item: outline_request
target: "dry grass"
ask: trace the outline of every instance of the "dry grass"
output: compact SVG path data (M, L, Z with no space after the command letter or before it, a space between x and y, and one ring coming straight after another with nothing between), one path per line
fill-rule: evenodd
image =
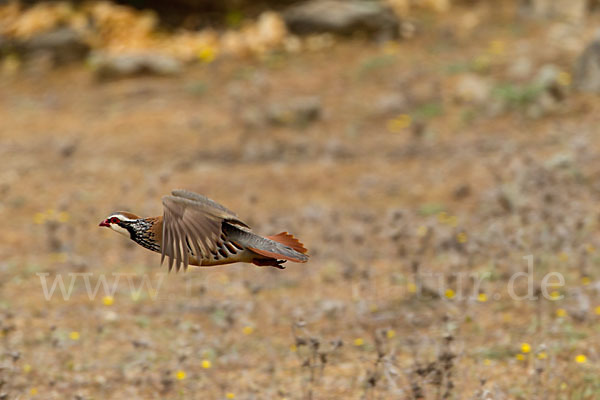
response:
M598 157L598 100L570 93L554 114L538 119L527 118L517 108L492 116L476 106L453 102L451 66L462 65L487 51L490 41L502 39L510 50L517 41L537 48L552 24L511 26L489 19L471 39L447 38L443 30L432 29L391 49L356 40L336 44L333 50L240 63L225 60L192 69L174 79L145 78L98 84L80 67L39 76L26 73L0 79L1 200L0 296L1 390L10 398L54 398L369 399L400 398L451 399L593 399L600 388L598 378L600 311L598 212L600 161ZM179 187L202 192L230 207L259 232L270 234L288 229L304 241L313 256L307 265L290 265L283 271L239 265L167 275L158 265L160 258L96 226L109 212L122 208L144 215L160 214L160 195ZM259 124L267 105L304 95L320 96L324 118L304 126ZM513 273L527 270L526 255L534 257L533 293L539 300L512 300L507 285ZM48 283L60 274L68 287L70 273L79 273L68 302L57 293L46 302L38 273L48 273ZM381 95L399 91L409 95L409 107L399 115L382 115L371 109ZM502 83L513 55L509 50L492 58L484 76ZM92 290L103 274L111 282L122 273L114 294L107 298L102 286L93 300L87 297L85 275ZM563 53L531 52L535 65L551 61L566 69L571 61ZM561 272L566 285L551 287L545 300L541 285L545 273ZM145 275L154 288L132 296L130 284L139 287ZM516 281L517 295L526 294L525 277Z

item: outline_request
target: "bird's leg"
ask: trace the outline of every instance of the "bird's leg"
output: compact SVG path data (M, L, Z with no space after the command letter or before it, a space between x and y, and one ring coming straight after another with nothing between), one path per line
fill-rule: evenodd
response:
M252 263L258 266L272 266L279 269L285 269L286 267L282 265L282 264L286 262L286 260L266 259L255 259L251 261L253 262Z

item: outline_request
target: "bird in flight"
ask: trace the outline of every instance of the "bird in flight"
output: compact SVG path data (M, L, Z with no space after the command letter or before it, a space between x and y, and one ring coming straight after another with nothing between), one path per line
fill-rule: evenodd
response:
M185 271L189 265L202 266L212 266L240 262L252 263L259 266L271 266L284 269L283 263L287 261L303 263L308 261L307 250L293 235L283 232L276 235L263 237L252 232L249 226L238 218L234 213L216 202L202 195L183 190L174 190L171 194L163 197L163 216L143 218L129 212L115 212L102 221L99 226L109 228L128 237L135 242L152 251L161 253L161 264L168 258L170 272L174 265L177 272L182 265Z

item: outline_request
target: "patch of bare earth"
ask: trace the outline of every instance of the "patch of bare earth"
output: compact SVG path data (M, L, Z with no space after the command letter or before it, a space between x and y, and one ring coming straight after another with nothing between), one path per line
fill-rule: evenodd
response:
M513 44L527 42L534 50L544 38L544 28L523 23L516 27L491 19L467 38L448 38L442 28L429 29L391 48L357 39L339 42L326 51L294 55L276 55L261 61L220 60L191 68L177 78L142 78L98 84L84 67L73 67L38 76L24 73L0 80L0 216L0 280L1 390L13 398L234 398L238 399L441 398L593 398L598 389L598 263L598 213L600 161L598 157L598 100L571 92L555 114L533 119L514 109L499 113L453 101L453 68L486 53L491 40L505 41L507 51L493 59L485 77L500 81L511 60ZM96 225L112 211L124 209L144 216L161 214L160 197L176 187L201 192L233 209L259 233L293 232L311 250L310 263L289 265L285 271L244 265L199 269L168 275L155 255ZM309 96L319 98L320 119L294 123L269 121L269 109ZM511 275L527 269L527 255L534 257L533 295L539 300L513 300L508 290ZM398 93L408 98L399 111L387 112L380 99ZM50 287L59 275L73 292L64 300L59 285L46 301L42 283ZM550 271L561 272L566 284L551 286L545 299L541 283ZM526 277L515 282L517 295L527 295ZM569 60L551 59L566 70ZM97 296L87 296L98 286Z

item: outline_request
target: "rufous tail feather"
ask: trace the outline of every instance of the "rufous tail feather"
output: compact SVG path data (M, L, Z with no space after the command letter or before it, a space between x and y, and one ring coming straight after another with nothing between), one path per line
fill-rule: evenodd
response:
M307 254L307 249L303 247L304 245L297 239L291 234L287 232L282 232L278 234L271 236L267 236L266 238L270 239L277 242L289 247L303 254Z
M255 247L248 246L248 249L260 255L278 260L285 260L302 263L306 262L308 260L307 251L299 241L290 234L283 232L273 236L268 236L265 238L277 242L277 246L268 250ZM278 245L282 245L281 249L276 249Z

